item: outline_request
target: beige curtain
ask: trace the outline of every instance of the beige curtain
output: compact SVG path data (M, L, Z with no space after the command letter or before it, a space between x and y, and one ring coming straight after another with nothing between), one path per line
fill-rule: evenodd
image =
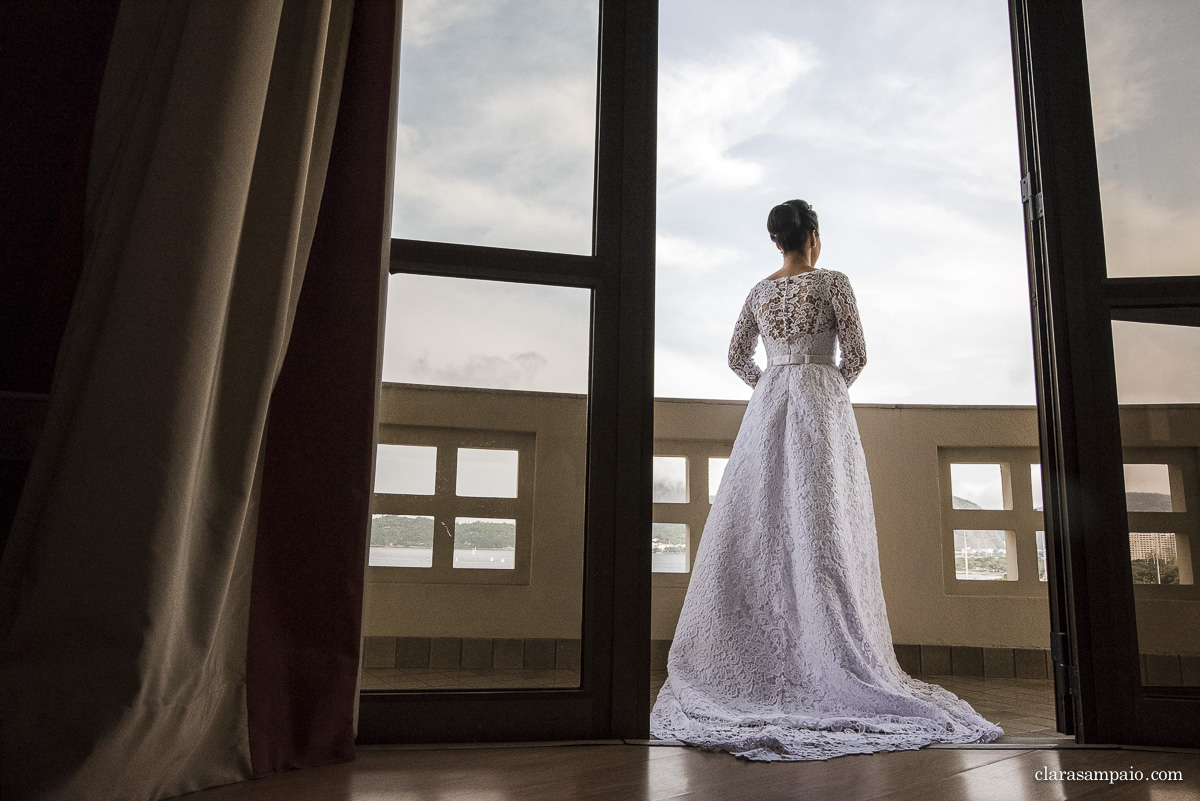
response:
M251 776L246 726L245 653L257 490L269 398L285 352L317 216L336 116L353 8L350 0L124 0L118 13L97 114L88 191L89 253L56 370L47 420L0 570L0 742L5 798L156 799Z

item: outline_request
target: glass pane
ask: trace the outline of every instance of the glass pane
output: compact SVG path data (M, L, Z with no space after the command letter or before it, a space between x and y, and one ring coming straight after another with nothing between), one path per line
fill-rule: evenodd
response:
M726 467L728 463L728 458L709 458L709 503L714 502Z
M588 388L591 312L591 292L577 288L400 274L389 277L383 372L383 382L548 392L586 393Z
M1043 485L1040 464L1031 464L1031 487L1032 491L1033 507L1035 511L1044 511Z
M373 514L369 560L370 566L411 567L427 568L432 566L432 555L434 528L434 518L430 516L418 516Z
M687 472L687 458L681 457L654 456L653 461L653 502L660 503L688 503Z
M1182 508L1175 508L1173 504L1169 470L1167 464L1132 464L1126 463L1124 467L1127 507L1128 512L1159 512L1186 511Z
M410 0L404 3L392 233L392 237L579 254L591 254L599 0L557 0L553 2L477 3Z
M365 589L363 691L552 688L579 686L583 604L592 298L591 289L400 274L390 278L379 413L380 492L373 496L372 540Z
M1174 533L1158 533L1130 532L1130 549L1134 584L1166 584L1177 585L1181 583L1180 578L1176 537Z
M473 518L457 517L454 522L453 568L514 569L515 565L514 559L516 543L516 521L511 519Z
M1083 3L1108 276L1193 275L1200 273L1200 156L1195 143L1200 134L1200 53L1195 44L1200 34L1200 6L1187 0L1087 0Z
M686 524L666 523L654 523L652 529L652 572L685 573L689 571L688 558L688 528Z
M766 216L775 204L798 196L810 202L818 214L824 250L817 265L848 274L862 315L870 362L849 391L853 402L887 404L1035 404L1023 209L1016 184L1020 171L1008 5L1004 0L889 2L759 0L699 4L677 0L660 3L658 114L655 393L657 397L748 400L752 390L725 364L729 343L742 302L753 285L779 269L781 257L765 231ZM761 340L756 360L766 366Z
M1015 564L1010 565L1008 554L1008 546L1009 532L1002 530L954 530L956 570L956 578L960 580L1016 580Z
M374 492L388 494L409 494L430 495L434 494L436 463L436 447L378 444L377 449L377 457Z
M1003 472L1000 464L951 464L952 509L976 509L999 510L1011 508L1011 504L1006 503L1006 497Z
M1200 686L1200 629L1179 622L1200 618L1200 589L1195 584L1195 535L1200 529L1195 511L1197 494L1196 433L1200 428L1200 372L1192 368L1200 361L1200 328L1150 323L1112 321L1112 335L1124 462L1123 471L1130 532L1129 540L1138 648L1140 653L1143 685Z
M517 494L519 455L518 451L509 450L458 448L456 495L460 496L516 498Z
M1039 581L1047 581L1046 554L1046 545L1045 532L1041 530L1036 532L1036 541L1038 564Z

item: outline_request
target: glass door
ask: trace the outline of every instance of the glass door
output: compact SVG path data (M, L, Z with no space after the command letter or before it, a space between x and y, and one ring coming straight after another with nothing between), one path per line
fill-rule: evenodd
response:
M1011 6L1020 110L1032 297L1038 327L1039 405L1049 474L1046 478L1050 566L1059 599L1053 614L1062 636L1056 655L1060 700L1079 741L1187 746L1200 741L1200 641L1192 621L1200 608L1194 577L1197 569L1197 454L1200 444L1200 217L1200 161L1193 144L1200 129L1200 92L1193 78L1200 63L1194 44L1200 21L1193 3L1102 0L1045 4L1013 0Z
M656 2L592 0L504 5L416 0L405 4L398 77L392 256L386 315L370 553L364 606L359 741L365 743L648 737L649 622L651 494Z

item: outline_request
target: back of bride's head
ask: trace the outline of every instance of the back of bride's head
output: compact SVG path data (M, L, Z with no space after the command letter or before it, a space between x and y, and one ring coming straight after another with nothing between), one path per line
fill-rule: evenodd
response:
M804 200L794 199L780 204L771 209L767 222L767 228L772 240L778 244L784 252L793 251L804 251L812 231L819 230L817 216L811 205Z

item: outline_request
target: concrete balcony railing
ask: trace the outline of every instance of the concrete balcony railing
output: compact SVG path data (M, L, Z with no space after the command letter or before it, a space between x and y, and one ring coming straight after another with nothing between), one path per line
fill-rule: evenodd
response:
M855 404L872 484L883 587L896 650L909 671L1047 677L1049 614L1046 583L1040 576L1037 532L1043 529L1029 466L1038 464L1036 411L1033 407ZM439 462L461 447L508 447L521 451L523 499L505 499L494 514L485 499L454 499L451 481L439 478L439 500L377 495L375 511L446 518L457 514L516 519L518 568L504 577L481 575L500 571L442 570L437 578L419 568L369 567L365 627L368 653L383 665L395 650L418 660L458 641L478 650L487 641L502 643L504 664L520 664L518 643L533 643L531 653L557 649L563 660L574 663L571 645L579 639L582 602L586 396L571 394L384 384L380 420L380 443L437 446ZM1179 513L1149 513L1132 521L1140 530L1173 531L1178 549L1180 585L1135 587L1140 642L1151 683L1199 683L1200 630L1182 624L1198 607L1190 544L1197 535L1196 450L1200 443L1200 410L1192 405L1122 410L1127 458L1169 464ZM655 454L686 457L691 478L684 503L655 503L655 521L687 524L690 566L708 510L707 459L727 457L746 406L745 401L662 399L655 400ZM964 581L956 578L954 529L979 529L1005 533L1009 568L1003 581ZM983 462L1002 465L1008 510L962 510L951 504L950 463ZM654 663L662 666L686 592L688 573L654 573L651 616Z

